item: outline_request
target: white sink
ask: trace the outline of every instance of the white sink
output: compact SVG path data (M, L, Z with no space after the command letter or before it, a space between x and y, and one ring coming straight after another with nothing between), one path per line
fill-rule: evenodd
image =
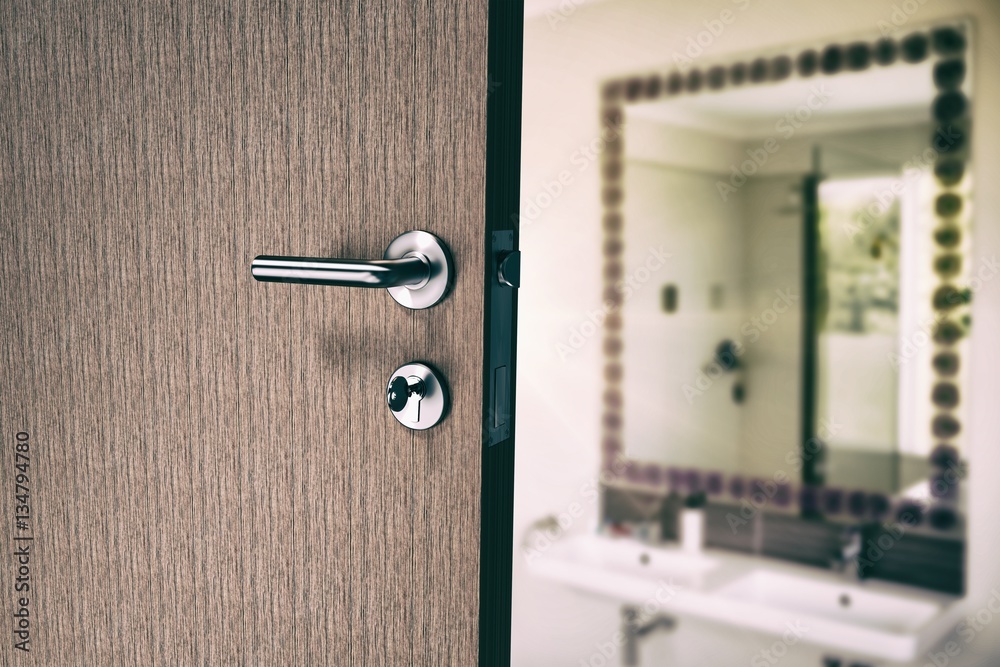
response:
M961 619L963 608L955 597L880 581L854 582L838 574L787 562L715 549L703 554L689 554L675 547L653 547L631 540L595 535L583 535L559 541L543 552L529 559L529 565L537 574L580 590L639 605L655 601L664 612L695 617L783 638L794 632L797 641L825 646L844 654L904 662L913 660L927 652Z
M584 535L557 542L544 553L528 559L529 567L540 576L564 583L576 589L640 604L654 598L661 602L674 599L679 591L687 590L698 585L704 576L720 565L715 559L685 553L676 548L652 547L632 540L593 535Z
M860 628L865 628L880 632L900 635L918 630L943 611L943 604L920 599L907 599L894 594L871 592L860 586L846 583L840 584L803 578L799 576L764 570L756 570L719 589L718 596L788 612L799 617L806 615Z
M910 661L923 654L954 625L956 605L940 596L905 590L901 587L873 582L858 583L830 581L828 574L790 573L762 568L750 572L715 591L716 602L726 602L727 608L717 618L767 633L779 635L793 625L804 629L801 640L854 653L899 661ZM876 589L889 588L891 592Z
M585 538L567 541L562 547L565 560L569 562L601 567L607 570L642 574L644 576L672 577L685 579L703 575L719 566L718 561L703 555L684 552L676 548L646 545L631 539L596 536L586 536Z

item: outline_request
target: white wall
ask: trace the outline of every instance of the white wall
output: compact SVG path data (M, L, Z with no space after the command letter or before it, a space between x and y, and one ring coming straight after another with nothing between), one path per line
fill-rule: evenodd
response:
M558 22L543 14L526 23L521 242L524 260L520 305L517 475L515 509L516 542L529 523L544 514L568 512L577 502L585 515L568 522L570 531L587 530L597 511L592 486L598 465L601 376L600 332L586 338L581 348L562 358L557 346L568 342L601 306L599 198L597 164L588 158L599 136L597 84L604 77L666 64L726 8L737 16L707 48L702 59L770 48L780 44L827 43L838 36L875 31L903 5L917 7L912 24L965 15L976 17L974 118L975 266L998 254L1000 247L1000 188L999 127L991 121L1000 99L1000 4L989 0L912 0L841 0L827 3L778 0L661 2L625 0L581 5L563 2ZM987 280L976 295L973 317L970 424L970 532L969 581L973 608L986 603L992 589L1000 590L1000 531L996 530L1000 488L992 479L1000 472L1000 411L993 406L1000 351L994 342L1000 332L1000 280ZM553 667L585 664L617 628L617 606L530 578L521 555L515 553L512 665ZM690 625L691 633L675 635L672 666L747 664L762 644L762 638ZM950 665L995 665L1000 654L1000 624L977 636ZM814 654L786 664L813 665ZM713 651L726 651L725 661L705 658Z

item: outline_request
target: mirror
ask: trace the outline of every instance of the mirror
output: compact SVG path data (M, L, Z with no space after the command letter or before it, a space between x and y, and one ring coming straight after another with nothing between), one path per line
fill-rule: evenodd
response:
M726 492L727 479L773 480L782 485L830 486L895 495L927 482L931 456L959 459L962 445L965 343L974 272L961 261L969 243L968 86L965 51L967 25L957 24L916 31L901 40L863 38L816 48L806 46L680 69L666 75L628 72L601 85L606 139L602 156L605 300L613 305L605 322L604 462L627 482Z

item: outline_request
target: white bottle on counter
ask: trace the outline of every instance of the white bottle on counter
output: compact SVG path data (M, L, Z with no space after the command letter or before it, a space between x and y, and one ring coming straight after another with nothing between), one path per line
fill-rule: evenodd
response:
M701 553L704 545L705 519L704 499L697 500L689 497L680 513L680 529L681 549L686 552L696 554Z

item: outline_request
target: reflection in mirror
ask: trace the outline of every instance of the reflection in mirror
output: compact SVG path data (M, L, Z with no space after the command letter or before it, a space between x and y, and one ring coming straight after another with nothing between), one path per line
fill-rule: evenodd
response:
M932 393L959 392L960 376L945 390L935 390L934 354L942 352L942 317L933 295L942 286L941 249L934 232L945 222L967 243L965 210L941 219L939 165L963 161L964 129L956 115L941 114L943 57L914 57L883 66L859 55L865 44L853 44L857 65L835 76L803 75L803 59L774 55L764 76L778 81L736 83L739 60L665 81L663 93L622 80L624 105L604 108L609 126L619 119L622 141L606 148L604 175L605 217L621 228L606 235L605 281L620 304L620 318L608 318L606 347L618 351L609 358L608 395L620 398L620 446L634 471L654 462L679 481L691 469L770 480L780 470L788 481L896 494L928 480L930 454L940 443L961 450L960 433L942 434ZM962 349L967 293L955 286L956 334L944 347ZM965 285L968 270L957 260L945 268L945 285ZM961 423L961 406L955 398L947 418Z
M899 280L904 270L908 276L916 267L909 267L920 244L916 202L901 203L901 198L914 199L916 187L896 196L892 194L893 175L825 179L819 186L819 246L817 256L816 369L816 401L819 420L833 422L837 415L851 415L840 428L828 435L827 483L897 491L927 478L926 447L921 456L913 453L919 447L905 447L917 406L912 404L913 397L899 389L916 381L911 366L888 363L897 353L900 329L900 301L915 306L911 283ZM875 211L863 229L857 224L870 208ZM882 206L877 197L880 192L888 193ZM901 221L902 210L907 211L907 220Z

